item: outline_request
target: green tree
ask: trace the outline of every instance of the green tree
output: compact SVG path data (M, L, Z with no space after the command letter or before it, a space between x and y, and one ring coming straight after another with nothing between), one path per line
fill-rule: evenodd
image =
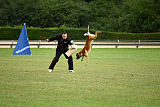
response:
M160 31L160 0L15 0L17 1L9 0L0 0L0 26L3 26L7 25L11 26L20 25L26 22L28 26L41 27L59 27L63 25L65 25L68 27L87 27L88 24L94 29L109 31L116 32L156 32Z
M115 3L111 1L98 0L91 2L90 1L89 5L92 11L91 10L89 23L92 27L93 26L94 29L99 29L106 30L106 28L108 25L107 26L108 21L108 17L111 13L111 11L110 11L114 4Z

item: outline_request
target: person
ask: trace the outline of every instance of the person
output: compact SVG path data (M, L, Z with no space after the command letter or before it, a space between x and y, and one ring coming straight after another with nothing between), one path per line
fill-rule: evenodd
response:
M68 59L68 64L69 68L68 66L69 72L74 72L73 67L73 60L72 56L69 56L69 57L65 54L69 49L69 45L74 46L74 43L72 39L71 41L71 38L67 36L67 33L65 32L61 34L58 34L55 36L49 39L46 39L47 43L48 42L56 40L58 41L58 44L56 50L56 54L51 63L48 70L50 72L52 72L57 62L58 62L61 55L64 54L65 58Z

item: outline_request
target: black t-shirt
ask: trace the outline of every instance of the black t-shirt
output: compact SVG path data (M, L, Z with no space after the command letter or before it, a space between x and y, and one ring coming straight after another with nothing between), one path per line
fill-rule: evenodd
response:
M62 34L57 34L57 35L49 39L49 41L57 40L58 42L58 44L57 49L61 51L67 51L69 46L69 45L73 45L73 41L69 38L71 37L66 36L68 37L65 39L62 38Z

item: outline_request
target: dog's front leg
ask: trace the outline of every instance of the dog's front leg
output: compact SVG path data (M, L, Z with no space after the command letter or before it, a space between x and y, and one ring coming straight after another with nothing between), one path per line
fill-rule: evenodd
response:
M85 66L89 65L88 64L88 54L86 57L86 62Z
M86 57L86 63L88 63L88 54Z
M88 63L88 52L86 55L86 63Z
M81 61L83 61L84 56L83 54Z
M86 57L86 61L88 64L88 53L86 49L84 55Z

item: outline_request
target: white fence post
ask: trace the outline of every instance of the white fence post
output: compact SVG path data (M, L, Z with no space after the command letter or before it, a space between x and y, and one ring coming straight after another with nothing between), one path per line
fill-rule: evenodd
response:
M39 40L38 48L40 48L41 40Z
M139 45L141 41L139 39Z
M14 40L12 40L11 48L13 48L13 44Z
M118 44L120 42L118 39Z

